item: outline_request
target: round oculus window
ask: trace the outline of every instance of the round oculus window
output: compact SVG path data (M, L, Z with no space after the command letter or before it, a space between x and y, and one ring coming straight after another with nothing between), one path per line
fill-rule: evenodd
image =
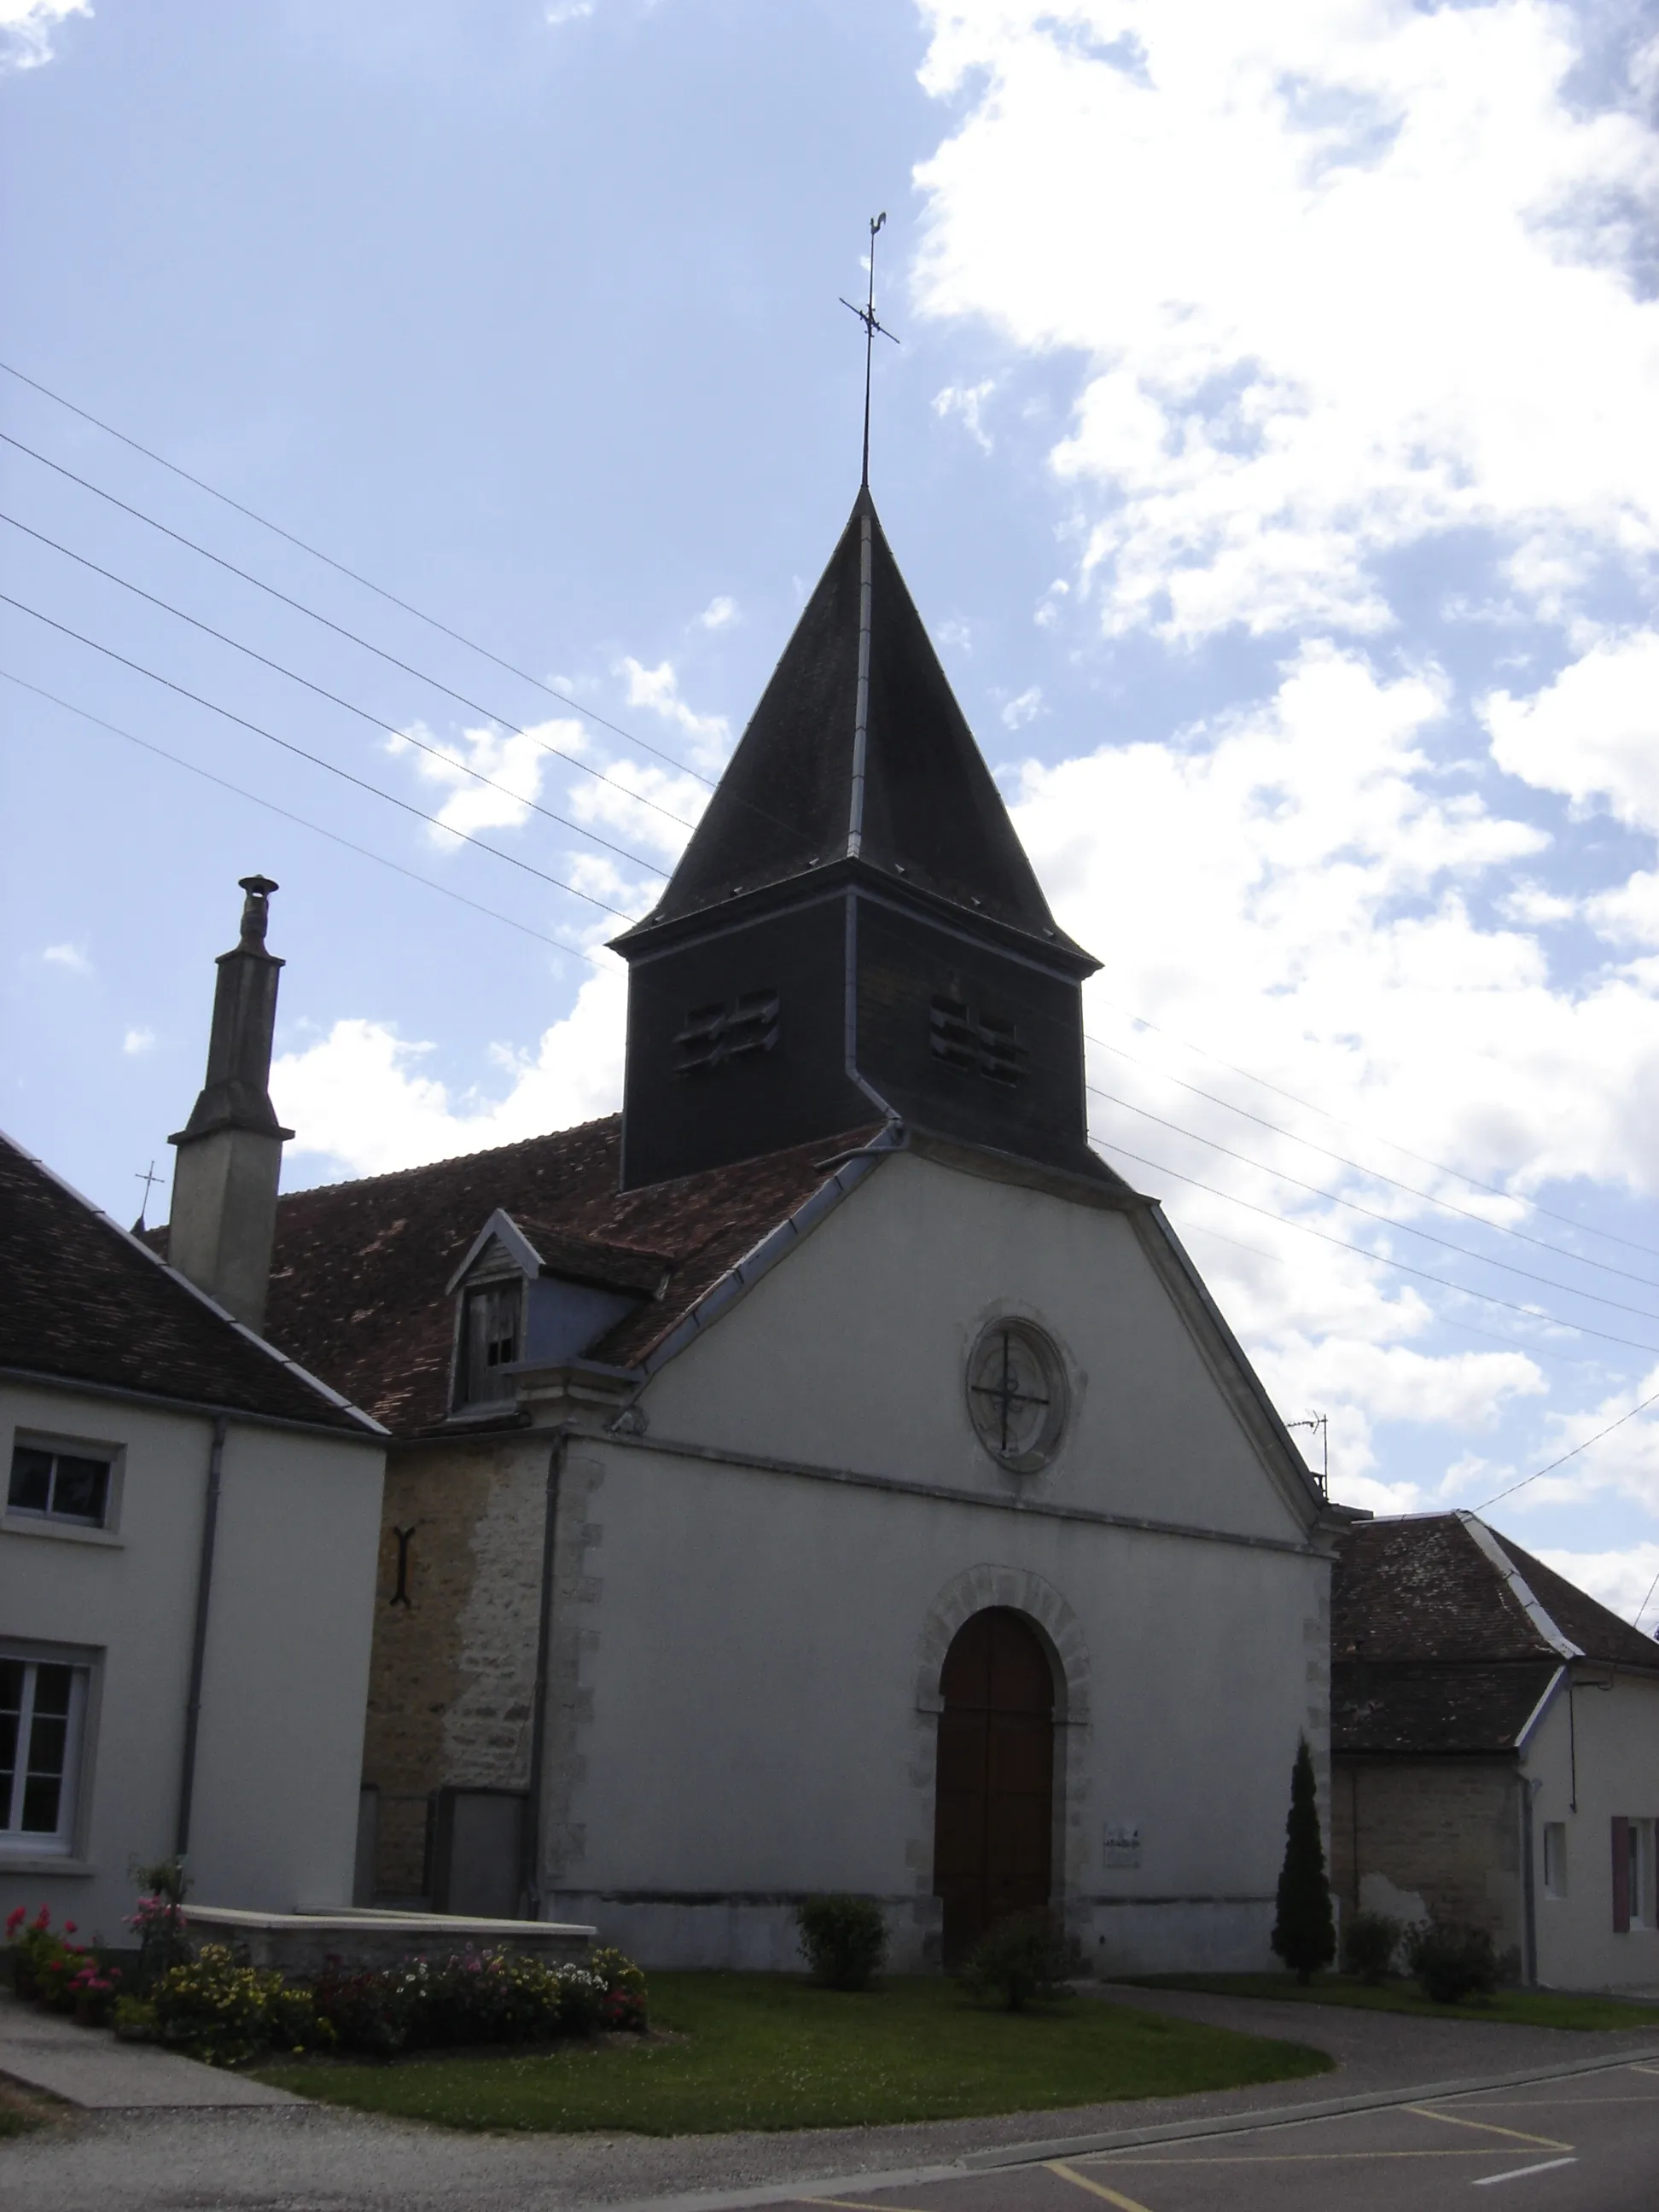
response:
M1064 1366L1056 1346L1042 1329L1024 1320L1009 1319L994 1322L982 1332L969 1358L967 1377L969 1409L976 1436L992 1457L1012 1472L1030 1473L1045 1466L1057 1447L1066 1419L1067 1402Z

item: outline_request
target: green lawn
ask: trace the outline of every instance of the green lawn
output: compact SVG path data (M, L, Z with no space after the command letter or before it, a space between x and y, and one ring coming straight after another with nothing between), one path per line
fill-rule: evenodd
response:
M1508 2023L1577 2030L1640 2030L1659 2042L1659 2005L1626 2002L1613 1998L1504 1988L1486 2000L1470 2000L1455 2006L1437 2005L1424 1996L1414 1983L1395 1981L1374 1988L1346 1978L1322 1974L1304 1988L1288 1973L1189 1974L1134 1978L1134 1985L1296 2002L1340 2005L1441 2018L1474 2018Z
M339 2061L284 2063L261 2076L318 2100L462 2128L674 2134L888 2124L1063 2107L1133 2098L1175 2095L1317 2073L1330 2066L1325 2055L1298 2045L1238 2035L1084 1997L1018 2015L979 2009L944 1979L891 1979L876 1993L847 1996L782 1976L690 1973L652 1977L653 2023L682 2039L629 2046L563 2048L549 2052L418 2055L388 2064Z

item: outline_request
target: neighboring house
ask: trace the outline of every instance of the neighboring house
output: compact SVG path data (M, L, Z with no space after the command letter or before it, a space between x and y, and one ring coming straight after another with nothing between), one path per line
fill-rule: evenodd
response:
M281 1911L349 1903L385 1449L382 1432L17 1147L0 1139L0 1462L7 1486L0 1522L0 1910L41 1905L118 1943L133 1899L132 1867L184 1850L202 1902ZM246 945L221 964L221 1012L246 978ZM246 1238L232 1221L219 1242L246 1255ZM218 1179L233 1216L238 1176Z
M1375 1909L1409 1919L1430 1915L1486 1928L1528 1980L1565 1988L1659 1984L1659 1905L1655 1837L1659 1808L1659 1645L1468 1512L1362 1522L1343 1537L1333 1595L1333 1882L1346 1909Z
M1324 1771L1332 1515L1161 1210L1102 1164L1087 1143L1080 982L1097 963L1059 931L899 574L866 492L658 908L620 940L631 983L623 1114L503 1149L282 1199L270 1293L272 1334L392 1431L367 1741L365 1842L380 1899L590 1921L650 1963L794 1964L793 1904L811 1891L854 1891L882 1900L901 1968L955 1957L1000 1914L1050 1903L1105 1967L1266 1964L1291 1767L1304 1733Z

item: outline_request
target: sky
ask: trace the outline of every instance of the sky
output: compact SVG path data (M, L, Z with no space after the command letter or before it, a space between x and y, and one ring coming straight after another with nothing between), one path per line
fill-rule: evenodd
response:
M1 1126L125 1221L201 1083L215 957L234 942L243 873L276 878L270 943L285 959L272 1097L291 1127L286 1188L383 1171L562 1127L618 1103L624 990L606 939L652 904L836 538L857 486L867 223L879 212L872 483L890 538L1063 926L1104 963L1085 994L1092 1132L1106 1158L1163 1201L1274 1398L1342 1501L1383 1513L1472 1508L1650 1629L1658 1626L1659 1219L1659 11L1649 5L1382 0L0 0L0 725L8 856L0 896Z

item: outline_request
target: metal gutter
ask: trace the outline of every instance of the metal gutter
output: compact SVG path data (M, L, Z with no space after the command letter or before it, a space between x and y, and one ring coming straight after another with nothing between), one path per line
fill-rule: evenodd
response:
M228 1421L222 1415L215 1420L210 1448L198 1560L195 1609L173 1850L174 1856L182 1861L189 1848L204 1665Z
M1513 1748L1517 1754L1524 1754L1533 1735L1565 1682L1570 1679L1570 1669L1564 1664L1558 1668L1514 1741Z
M847 858L855 860L860 857L866 768L872 588L872 519L866 502L860 518L860 609L854 723L851 775Z
M793 1213L765 1235L692 1306L679 1322L640 1364L647 1378L678 1355L777 1264L872 1172L884 1157L902 1147L890 1130L884 1130L868 1146L851 1157Z
M355 1407L346 1407L366 1425L362 1432L291 1417L259 1413L207 1400L185 1398L57 1373L0 1364L0 1379L34 1388L73 1394L208 1419L221 1417L248 1425L326 1438L349 1446L383 1448L393 1433Z

